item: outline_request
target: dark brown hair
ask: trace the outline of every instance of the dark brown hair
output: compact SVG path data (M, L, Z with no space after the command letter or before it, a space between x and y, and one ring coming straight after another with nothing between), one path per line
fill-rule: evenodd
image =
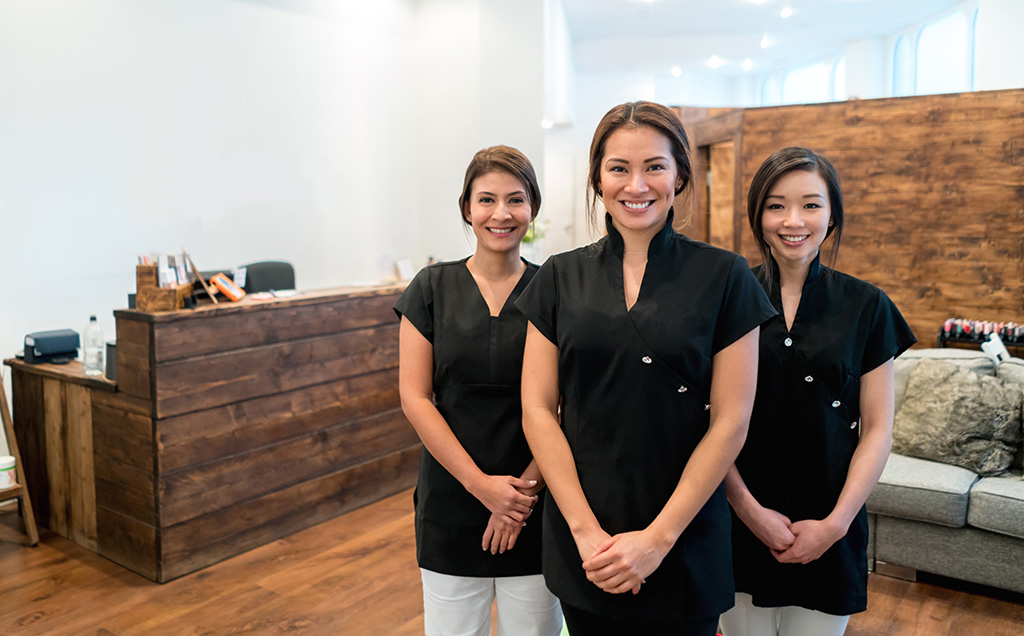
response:
M688 187L692 178L692 167L689 142L681 121L674 111L660 104L644 101L636 101L622 104L613 108L602 118L595 132L590 149L590 159L586 198L588 224L592 230L597 229L596 201L600 196L600 171L608 138L616 131L623 128L636 128L648 126L663 134L669 142L679 177L682 183L674 194L679 195Z
M826 239L832 235L829 265L834 266L838 253L844 221L844 208L839 178L832 164L824 156L802 147L787 147L775 152L764 161L753 178L748 195L748 217L752 231L763 260L761 272L762 281L770 288L773 283L777 267L763 232L762 219L766 199L779 179L791 171L800 170L817 173L825 183L827 190L831 215L830 224L826 232Z
M469 210L472 185L477 178L493 172L504 172L519 180L525 189L532 213L530 219L535 219L541 207L541 194L534 167L527 157L517 149L502 145L482 149L475 154L466 170L462 193L459 198L459 206L463 221L467 225L471 225L469 218Z

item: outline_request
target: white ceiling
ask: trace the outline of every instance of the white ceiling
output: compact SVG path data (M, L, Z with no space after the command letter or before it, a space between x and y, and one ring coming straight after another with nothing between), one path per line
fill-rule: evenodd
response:
M843 54L844 45L867 38L887 36L941 14L964 0L562 0L574 45L576 68L589 71L636 71L666 73L676 65L684 72L712 71L708 63L713 54L724 61L715 72L722 75L743 74L741 63L748 57L753 64L750 73L764 73ZM793 10L792 17L783 18L779 15L786 6ZM763 37L771 44L762 49Z

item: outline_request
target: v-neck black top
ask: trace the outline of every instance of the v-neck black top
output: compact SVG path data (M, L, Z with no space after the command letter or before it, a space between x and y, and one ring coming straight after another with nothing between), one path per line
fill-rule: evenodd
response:
M853 277L820 265L820 255L811 265L791 328L786 327L778 277L771 286L770 298L779 315L761 327L758 386L747 440L736 465L749 490L761 505L783 513L793 521L825 518L835 507L859 439L860 377L908 349L916 340L896 306L880 289ZM810 564L780 564L737 517L733 528L734 562L737 590L751 594L755 605L765 607L793 605L837 615L846 615L866 610L867 517L863 506L845 537Z
M497 317L492 315L466 263L468 259L431 265L420 271L395 305L395 312L406 318L433 345L433 386L436 407L468 454L485 474L520 476L532 459L522 428L522 413L520 389L527 320L514 303L539 269L530 262ZM535 509L532 522L524 526L513 549L494 556L480 546L491 513L456 480L428 451L424 450L414 499L418 565L423 568L452 576L495 577L540 574L540 501Z
M645 529L661 511L676 487L690 455L707 432L713 356L776 313L742 257L677 234L671 227L671 213L667 225L651 240L645 274L634 306L626 310L622 268L623 238L606 217L608 235L594 244L549 258L517 303L536 328L558 348L558 379L561 396L561 426L572 452L583 491L602 528L610 534ZM715 617L734 603L729 541L729 513L723 487L718 487L638 594L608 594L587 580L572 535L554 500L548 500L544 518L544 573L549 588L566 604L595 614L614 617L689 622Z

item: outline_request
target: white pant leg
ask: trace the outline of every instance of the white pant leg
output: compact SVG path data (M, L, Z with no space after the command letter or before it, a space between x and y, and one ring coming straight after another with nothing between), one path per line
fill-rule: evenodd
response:
M846 629L850 616L837 616L800 607L789 606L782 609L779 636L842 636Z
M736 593L735 606L720 616L720 623L724 636L779 636L779 609L758 607L753 605L751 595L744 593Z
M424 603L424 620L425 636L490 636L490 624L491 608L494 598L494 578L464 577L442 574L421 568L421 574Z
M562 630L563 622L560 604L557 598L547 589L543 575L529 575L531 576L499 577L494 579L497 603L497 636L559 636Z

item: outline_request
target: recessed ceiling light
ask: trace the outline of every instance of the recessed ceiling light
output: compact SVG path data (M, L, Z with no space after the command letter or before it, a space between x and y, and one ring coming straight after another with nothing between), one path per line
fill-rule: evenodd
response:
M718 68L724 64L724 60L716 55L712 55L708 62L709 66L714 69Z
M552 128L554 124L553 120L546 118L545 118L541 120L540 124L543 129L548 129Z
M670 73L675 77L680 77L682 73L682 69L678 66L674 66L670 69Z
M764 35L761 40L760 44L762 49L763 48L767 48L770 46L770 42L768 36Z
M788 18L792 16L794 12L791 8L787 6L788 7L784 7L780 13L780 17L785 18L783 19Z
M753 63L750 57L744 59L741 66L742 66L743 70L748 71L752 69L753 67Z

